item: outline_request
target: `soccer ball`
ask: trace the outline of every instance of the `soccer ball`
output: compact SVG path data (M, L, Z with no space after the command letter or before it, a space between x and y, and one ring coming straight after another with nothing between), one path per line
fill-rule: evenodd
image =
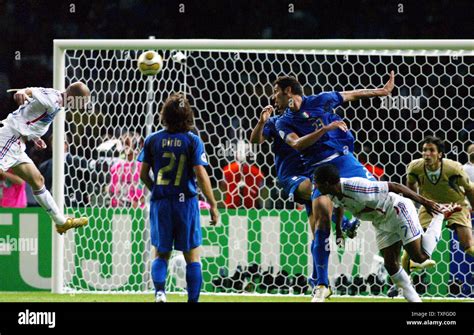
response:
M161 70L163 66L163 58L157 52L153 51L145 51L139 56L138 61L138 68L142 74L147 76L154 75L158 74Z
M176 286L179 288L183 288L183 290L186 286L186 262L184 257L182 253L177 253L170 259L169 264L170 276L174 277L176 280Z

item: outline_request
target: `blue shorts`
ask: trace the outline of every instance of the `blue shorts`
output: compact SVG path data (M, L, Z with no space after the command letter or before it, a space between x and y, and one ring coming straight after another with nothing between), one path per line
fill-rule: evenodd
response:
M321 164L319 165L330 164L334 165L338 168L341 178L346 178L359 177L367 179L372 181L376 181L375 177L358 161L352 153L345 154L347 155L342 155L326 163ZM322 195L318 189L314 188L311 199L313 200ZM313 168L316 169L317 165Z
M151 243L161 253L169 252L173 250L173 244L175 250L187 252L201 245L202 241L202 235L200 221L200 213L198 199L197 197L192 197L180 202L178 198L165 198L151 202L150 209Z
M311 215L312 209L312 204L310 200L306 200L296 197L295 193L300 184L306 180L311 178L306 176L298 175L299 176L294 176L283 179L277 179L277 184L283 191L283 197L287 199L292 199L296 202L305 205L306 211L308 215Z

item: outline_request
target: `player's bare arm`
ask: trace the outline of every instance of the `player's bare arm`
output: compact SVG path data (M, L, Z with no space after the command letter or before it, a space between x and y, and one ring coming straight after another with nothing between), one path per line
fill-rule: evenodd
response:
M336 207L335 206L334 211L336 218L335 224L336 242L341 248L344 244L344 238L342 228L342 223L344 215L344 208L342 207Z
M23 183L25 181L19 177L13 174L8 172L4 172L0 171L0 181L2 181L6 180L13 184L19 185Z
M417 183L415 182L407 181L407 187L414 192L418 193L416 192L418 192L417 186Z
M31 89L27 88L19 90L14 94L14 99L16 103L20 106L22 105L32 97L32 93Z
M145 185L148 190L151 191L153 187L153 181L150 177L149 173L150 173L151 166L147 163L146 162L142 162L140 174L140 178L141 180Z
M344 102L355 101L360 99L386 96L390 95L394 87L394 71L390 71L390 78L388 82L382 88L374 89L364 89L349 91L340 92Z
M253 143L261 144L265 141L265 137L263 135L263 131L265 123L267 122L274 110L272 106L268 105L261 112L259 120L256 126L253 130L250 137L250 142Z
M209 177L207 172L204 166L200 165L193 166L193 168L196 175L198 184L203 193L211 207L210 210L211 222L210 220L211 225L216 225L218 221L219 217L219 213L217 209L217 203L214 197Z
M394 193L401 194L405 197L410 199L424 206L428 212L432 213L443 214L443 210L441 206L435 202L428 199L420 195L409 188L401 184L389 182L388 185L389 191Z
M46 143L42 138L38 137L31 140L33 142L35 149L39 150L43 150L47 148L47 144ZM29 141L28 138L29 137L23 136L22 138L25 143Z
M287 135L285 141L289 145L297 151L301 151L309 147L318 141L323 135L332 130L339 129L345 132L348 131L348 128L344 121L335 121L327 125L326 125L318 129L311 133L304 136L300 137L295 133L291 133Z

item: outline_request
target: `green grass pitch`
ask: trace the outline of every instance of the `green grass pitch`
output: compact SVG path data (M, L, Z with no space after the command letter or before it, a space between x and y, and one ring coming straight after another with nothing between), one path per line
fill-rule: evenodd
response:
M0 295L0 302L102 302L154 302L153 294L78 294L54 294L47 292L2 292ZM305 296L270 296L226 295L210 295L202 294L199 302L233 302L237 303L242 302L284 302L288 303L297 302L310 302L311 299L309 295ZM405 300L401 298L394 299L383 297L332 297L327 302L404 302ZM424 298L423 302L474 302L474 299L436 299ZM186 302L186 294L167 294L168 302Z

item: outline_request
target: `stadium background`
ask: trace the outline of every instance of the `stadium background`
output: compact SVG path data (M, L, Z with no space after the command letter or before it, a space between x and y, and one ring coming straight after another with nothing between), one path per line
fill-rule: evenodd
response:
M412 2L394 1L384 5L374 0L356 1L230 1L225 4L218 1L207 1L202 5L194 1L138 1L94 2L32 1L0 1L0 28L4 32L0 52L0 120L4 118L17 107L5 89L29 86L52 86L52 40L79 38L93 39L134 38L197 38L285 39L304 38L318 39L349 38L357 39L366 38L460 39L472 37L472 32L463 25L473 21L474 4L469 1L459 1L454 5L449 0ZM410 152L415 152L423 134L419 131L414 131L417 125L411 122L405 131L398 132L395 127L385 127L393 131L387 136L392 139L397 136L407 144ZM474 122L466 110L460 112L459 118L466 119L463 129L456 144L460 162L464 163L468 160L465 151L470 132L474 129ZM373 153L367 160L373 162L378 146L363 148L360 143L367 143L366 135L371 136L370 132L361 134L355 148L356 152L369 151ZM30 155L37 164L51 158L51 151L38 153L28 148ZM242 128L248 129L256 111L236 110L239 116L252 114L243 120ZM256 107L268 104L267 94L260 97L252 96L251 101ZM386 173L404 175L402 164L397 167L388 165ZM225 132L234 132L230 118L224 117L221 121ZM429 106L432 112L447 107L450 102L443 98L438 106ZM449 153L451 140L455 139L453 132L448 132L446 137ZM349 110L348 118L355 116L357 108ZM178 12L179 4L185 4L185 13ZM288 12L289 3L296 5L293 13ZM213 166L224 166L226 162L211 162ZM360 124L361 129L369 129L371 124ZM209 93L203 92L202 98L213 98ZM403 4L403 13L397 13L399 4ZM399 157L404 163L408 163L410 157ZM445 77L440 85L448 85L449 81ZM345 84L350 85L355 81L349 78ZM447 90L447 94L454 95L456 90ZM418 130L432 125L421 124ZM402 151L394 147L394 155ZM436 67L431 75L437 76ZM72 3L75 13L70 13ZM264 166L264 176L269 173ZM202 75L218 75L207 72ZM221 179L222 175L216 175L217 180ZM197 124L201 130L204 125ZM202 108L210 106L196 106Z
M222 3L209 1L204 5L190 1L178 2L186 5L186 12L182 14L176 10L177 3L166 1L146 1L141 3L132 1L120 1L115 3L97 2L92 4L78 1L69 3L33 1L2 1L0 5L0 23L5 33L0 53L0 118L5 118L7 114L15 108L10 96L5 93L7 88L30 86L52 86L52 39L57 38L146 38L150 35L160 38L388 38L470 38L472 33L461 26L461 22L472 22L473 4L468 2L459 2L456 9L449 1L413 3L394 2L383 6L375 1L350 2L308 1L295 2L295 13L288 14L288 2L256 2L250 1L230 2L224 7ZM470 117L469 110L463 110L459 116L466 119L460 135L447 132L447 140L459 138L455 144L458 148L460 163L466 163L465 144L471 139L474 122ZM395 126L387 136L392 139L399 136L401 145L407 145L412 153L417 150L416 144L422 139L422 131L414 129L417 124L413 124L400 133ZM216 172L213 176L213 186L217 187L216 180L223 178L219 173L227 161L210 161ZM29 148L32 157L38 165L50 157L51 153L38 153ZM370 142L370 132L363 132L358 138L357 152L363 151L361 143ZM396 167L389 165L385 167L387 174L405 175L401 164ZM251 97L254 106L264 106L268 101L263 97ZM404 14L396 15L398 3L404 4ZM224 119L223 127L232 130L232 121ZM245 120L254 120L249 117L244 119L243 129L248 129L252 124L245 124ZM409 162L410 156L398 157L405 164ZM264 175L269 176L268 164L262 167ZM75 14L69 12L71 3L75 5ZM378 147L374 144L368 151L377 152ZM368 129L372 124L360 124L361 128ZM357 109L352 109L347 116L355 115ZM239 111L256 115L256 111ZM429 106L435 114L436 106ZM394 154L401 150L394 147ZM198 124L198 128L202 129L206 126ZM86 135L80 141L88 140ZM74 152L82 156L83 152ZM275 204L266 204L271 208ZM127 20L119 19L126 16Z

